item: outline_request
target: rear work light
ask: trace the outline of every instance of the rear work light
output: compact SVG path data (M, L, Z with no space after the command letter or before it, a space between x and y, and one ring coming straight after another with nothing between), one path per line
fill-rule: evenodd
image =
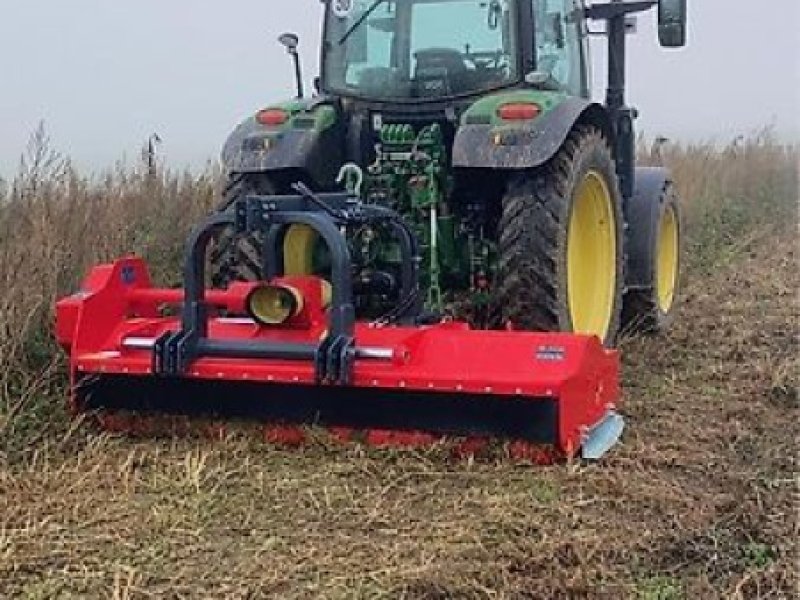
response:
M502 105L496 112L501 119L511 121L528 120L532 120L539 116L541 109L539 105L532 103L510 103Z
M256 119L261 125L271 126L282 125L288 121L289 117L289 113L282 109L266 109L257 113Z

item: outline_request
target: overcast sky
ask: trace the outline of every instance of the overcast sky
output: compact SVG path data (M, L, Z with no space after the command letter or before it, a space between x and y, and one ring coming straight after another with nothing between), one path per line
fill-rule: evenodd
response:
M292 70L283 50L274 40L282 30L299 32L308 79L317 71L320 0L0 0L0 175L12 175L30 132L44 119L55 148L73 157L81 168L91 169L110 165L119 158L135 159L144 140L155 131L164 139L163 152L171 164L196 166L216 157L226 135L237 121L269 102L292 95ZM800 140L800 0L690 0L690 47L680 51L659 49L654 33L655 14L640 16L639 33L631 42L629 100L641 110L640 127L650 135L662 134L672 138L726 140L772 123L785 138ZM601 98L605 74L602 53L595 52L596 95Z

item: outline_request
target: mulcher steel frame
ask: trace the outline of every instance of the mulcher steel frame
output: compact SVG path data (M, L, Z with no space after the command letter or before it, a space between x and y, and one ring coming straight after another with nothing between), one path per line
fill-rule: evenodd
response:
M354 345L355 313L352 292L352 266L347 241L340 229L356 225L384 223L391 225L401 251L403 269L398 307L406 307L396 315L396 320L417 317L420 305L415 299L419 294L418 267L420 260L417 240L396 212L384 207L364 204L346 193L315 194L302 184L297 184L300 196L251 196L236 203L233 211L212 216L194 232L187 246L184 274L185 301L182 312L181 331L165 334L157 340L153 352L153 370L157 375L182 376L194 361L203 357L217 357L251 359L312 360L316 366L317 383L332 382L345 385L350 382L353 360L359 351ZM210 340L208 336L208 305L204 302L206 249L216 233L230 226L238 234L262 233L267 240L264 250L264 271L271 281L280 274L279 231L292 225L304 225L313 229L327 244L332 262L331 277L332 293L327 336L317 345L260 342Z
M580 450L585 458L598 458L615 444L623 428L615 409L619 396L619 360L617 351L604 349L596 338L569 334L475 331L460 323L438 323L427 326L354 324L353 344L347 354L352 378L329 378L322 382L314 358L321 356L320 328L260 327L250 319L230 319L219 315L208 318L209 338L181 373L156 372L152 361L156 341L184 330L183 318L159 316L162 305L184 306L183 315L197 326L182 290L152 289L143 260L129 257L94 269L84 282L81 292L60 301L57 308L57 338L69 352L73 411L94 414L104 424L108 415L131 411L144 418L153 415L195 416L216 421L251 417L280 428L307 423L366 432L367 439L382 444L416 445L421 440L432 443L443 435L464 436L470 440L503 439L528 452L526 444L548 444L557 454L572 456ZM233 287L227 290L207 290L207 304L218 308L240 306L242 291ZM262 358L280 349L272 343L285 344L300 340L302 350L274 358Z

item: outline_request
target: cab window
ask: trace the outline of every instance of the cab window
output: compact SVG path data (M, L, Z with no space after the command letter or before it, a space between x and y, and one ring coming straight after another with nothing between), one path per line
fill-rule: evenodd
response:
M565 90L575 95L584 95L586 86L582 67L583 61L582 19L579 5L573 0L532 0L535 29L535 35L537 70L546 73Z

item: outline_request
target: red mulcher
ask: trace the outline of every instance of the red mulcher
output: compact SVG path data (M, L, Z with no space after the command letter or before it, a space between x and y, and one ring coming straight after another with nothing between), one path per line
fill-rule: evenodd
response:
M399 217L389 209L364 204L346 194L312 194L306 190L302 195L281 197L251 196L238 201L234 211L209 218L193 235L188 246L183 289L153 289L144 260L129 257L93 269L78 292L57 304L57 338L70 357L71 405L75 413L190 416L215 420L246 419L264 423L268 439L275 441L299 441L303 424L330 427L338 437L354 437L379 445L414 445L448 437L465 440L464 448L478 448L483 440L502 438L516 457L531 457L543 446L567 457L599 458L617 442L624 424L615 411L620 394L618 352L604 348L597 338L568 334L473 330L465 323L420 318L417 242ZM272 228L294 224L310 226L326 241L332 255L331 277L284 277L271 270L265 281L232 284L227 290L205 289L205 261L208 242L225 227L242 234L262 232L268 240ZM395 228L404 256L403 290L391 322L357 322L353 305L348 247L342 231L348 226L379 223ZM266 251L265 265L274 265L280 259Z

